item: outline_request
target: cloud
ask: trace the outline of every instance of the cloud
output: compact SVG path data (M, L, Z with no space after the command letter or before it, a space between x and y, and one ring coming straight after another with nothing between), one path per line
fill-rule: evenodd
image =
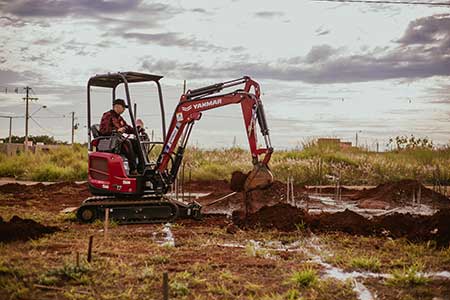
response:
M29 71L21 72L14 71L7 69L0 69L0 81L4 84L11 84L22 83L31 80L35 80L39 77L34 73Z
M161 46L166 46L168 47L173 46L185 48L200 49L214 50L219 51L225 49L213 45L203 41L200 41L194 38L188 38L182 37L180 33L173 32L161 33L146 33L130 32L128 33L122 33L121 36L126 39L133 39L141 43L150 43L157 44Z
M271 18L281 17L285 15L284 14L283 12L271 11L259 11L261 12L257 12L254 14L256 17L272 19Z
M75 1L67 0L62 0L58 1L52 0L18 0L16 1L3 1L1 7L3 12L6 12L17 16L26 17L62 17L70 15L90 15L98 13L107 14L122 13L137 8L141 2L141 0L117 0L113 1L99 0L79 0Z
M317 36L321 36L329 34L332 31L329 29L324 29L323 26L321 26L315 30L315 32Z
M450 46L449 42L450 38L450 14L440 14L415 20L410 23L403 37L398 40L397 42L404 45L412 45L416 44L421 45L439 43L447 42L446 45Z
M208 13L205 9L201 8L193 8L195 9L191 9L190 11L203 14L208 14Z
M18 18L13 18L6 16L0 16L0 26L3 27L9 27L7 26L14 27L22 27L26 25L26 23L25 21ZM0 10L1 13L1 9ZM0 7L1 8L1 5Z
M331 56L337 53L338 51L332 48L331 46L327 45L320 45L318 46L313 46L307 55L306 54L305 61L308 63L312 63L321 62L328 59Z
M376 48L356 54L345 54L345 49L337 49L327 45L313 46L307 55L295 57L277 62L246 62L230 64L221 68L220 71L226 73L242 73L264 78L291 81L300 81L317 84L334 83L362 82L393 79L410 79L427 78L435 76L450 76L450 14L442 14L419 19L410 23L403 36L397 42L397 46L393 48Z

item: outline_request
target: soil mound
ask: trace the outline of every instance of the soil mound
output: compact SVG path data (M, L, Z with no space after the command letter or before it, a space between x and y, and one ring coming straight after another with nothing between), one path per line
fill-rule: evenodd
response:
M317 232L338 231L347 233L351 234L364 235L370 235L373 231L373 226L370 221L366 218L354 212L347 209L347 210L341 212L331 213L322 213L324 214L310 216L308 224L311 230Z
M431 216L425 216L406 214L395 213L391 215L377 217L373 219L374 228L377 234L386 234L395 238L401 237L405 237L409 240L414 241L420 241L435 240L438 246L445 246L450 244L450 209L443 209Z
M249 213L254 213L256 212L265 206L273 206L277 204L287 203L287 188L286 184L280 181L274 181L271 186L265 189L258 190L254 190L251 192L246 194L244 199L247 209ZM303 197L308 197L304 195L305 189L304 187L294 187L294 196L296 200L300 200ZM292 192L289 193L292 194Z
M445 196L432 190L427 188L417 181L408 179L395 182L391 182L379 185L372 189L366 189L358 192L350 198L353 200L365 201L364 207L371 201L387 202L392 207L396 207L406 205L411 205L414 198L417 203L420 196L420 203L432 205L439 208L450 208L450 200Z
M283 231L290 231L297 230L300 226L309 229L314 232L326 232L335 231L366 236L389 236L395 238L404 237L411 241L423 241L434 240L438 246L448 246L450 243L450 209L442 210L431 216L425 216L395 213L391 215L376 217L370 220L350 210L334 213L323 213L319 215L310 215L303 210L292 206L288 204L279 204L271 206L265 206L255 212L246 215L242 210L234 211L232 217L233 223L239 227L245 229L252 228L275 229Z
M0 216L0 242L9 242L19 240L26 240L39 238L45 234L50 234L60 230L59 228L51 226L45 226L32 220L28 219L23 219L17 216L13 216L9 222L4 222Z
M282 203L271 206L265 206L256 212L245 217L244 211L234 211L232 217L233 222L238 226L242 228L264 228L269 229L273 228L284 231L295 231L299 224L303 224L306 214L302 209L295 208L288 204L280 204Z

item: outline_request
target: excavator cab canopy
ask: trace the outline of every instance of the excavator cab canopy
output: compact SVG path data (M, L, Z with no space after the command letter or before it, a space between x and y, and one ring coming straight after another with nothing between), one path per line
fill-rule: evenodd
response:
M118 73L111 73L96 75L90 78L89 82L90 86L96 86L101 87L114 88L118 85L125 82L130 83L153 81L158 82L164 76L148 74L136 72L120 72Z
M137 107L133 103L130 95L129 84L134 83L153 82L156 84L159 98L162 126L162 136L164 141L166 137L166 130L164 106L161 86L159 80L164 76L135 72L119 72L113 73L99 74L91 77L88 82L87 87L87 117L89 150L92 150L92 146L91 142L92 138L91 106L91 87L111 88L112 93L111 104L116 98L116 88L123 83L125 92L125 100L128 107L129 116L131 121L130 124L133 128L141 150L138 154L145 165L150 165L147 156L155 144L163 144L163 142L147 141L142 141L141 142L136 124L137 115L136 114Z

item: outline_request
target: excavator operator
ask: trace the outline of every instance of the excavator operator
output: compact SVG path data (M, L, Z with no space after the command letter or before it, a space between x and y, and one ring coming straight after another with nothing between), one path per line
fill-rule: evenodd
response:
M128 125L121 115L128 107L123 99L115 99L113 102L113 108L103 114L100 124L100 134L103 136L109 136L116 132L123 134L133 134L134 132L132 127ZM135 138L126 138L122 143L121 148L121 152L124 153L128 160L131 175L137 175L136 153L137 153L139 145Z

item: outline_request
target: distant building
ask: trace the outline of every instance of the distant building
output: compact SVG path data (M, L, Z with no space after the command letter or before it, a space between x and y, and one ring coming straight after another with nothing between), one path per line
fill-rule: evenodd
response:
M352 146L352 142L346 142L342 141L338 138L318 138L317 140L317 144L320 145L334 145L338 146L342 149L350 149Z

